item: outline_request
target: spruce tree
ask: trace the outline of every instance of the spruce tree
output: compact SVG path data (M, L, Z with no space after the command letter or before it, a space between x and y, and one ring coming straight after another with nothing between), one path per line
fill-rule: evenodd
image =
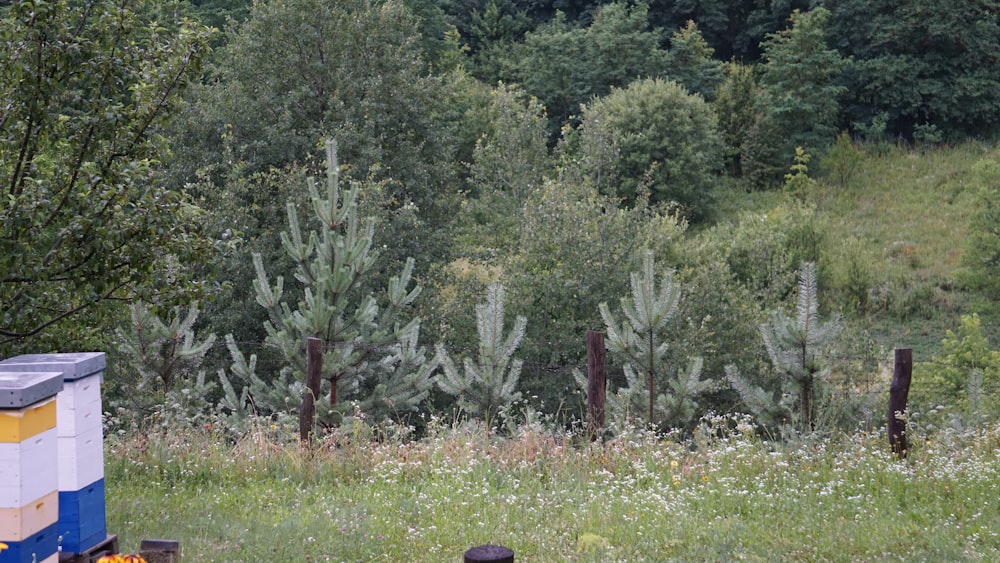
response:
M835 139L840 99L847 93L847 88L837 83L837 78L849 63L837 50L829 46L826 29L831 13L820 6L808 12L793 11L787 29L771 34L761 43L765 63L762 67L760 82L769 97L770 110L777 126L786 140L783 154L791 154L798 145L811 154L824 154L826 149Z
M520 398L520 393L516 389L522 366L521 360L512 357L525 333L527 322L526 317L518 316L512 330L504 336L504 286L497 282L488 286L487 301L476 306L477 328L479 339L478 362L466 356L462 363L463 370L458 369L442 344L437 344L437 359L443 371L437 381L441 390L455 397L459 407L472 414L481 415L489 426L501 408Z
M616 417L638 416L648 424L662 429L683 426L695 418L698 408L697 397L710 388L712 382L701 380L702 358L693 358L686 372L670 368L668 354L669 344L666 337L665 328L678 309L681 291L668 271L657 287L653 254L648 250L644 257L642 272L633 272L631 276L632 299L621 298L621 309L626 319L619 325L606 303L600 303L599 310L606 326L608 346L612 352L623 358L627 386L608 396L608 410Z
M666 58L667 76L681 85L691 93L700 95L707 101L712 101L715 96L715 90L724 80L722 63L714 57L714 50L705 40L694 21L690 20L684 26L672 34L670 48Z
M381 418L414 410L430 391L432 366L426 364L422 350L415 347L419 334L419 318L403 323L401 317L421 291L419 286L409 289L414 260L408 259L401 273L389 281L385 307L380 307L373 293L363 291L363 281L371 274L377 256L372 250L373 224L362 227L357 204L359 185L341 190L335 142L326 142L327 169L325 198L321 196L315 182L310 178L307 185L318 227L304 235L295 206L290 202L287 207L289 229L281 234L283 247L295 264L295 279L303 285L304 297L293 309L283 298L284 277L278 276L272 287L259 254L254 254L256 301L268 311L270 320L265 323L268 344L279 348L285 363L263 405L260 396L252 396L257 409L291 412L300 405L307 365L305 342L310 336L323 341L322 394L329 397L328 401L315 400L321 424L336 424L355 410ZM253 387L254 371L234 353L234 365L244 365L243 376Z

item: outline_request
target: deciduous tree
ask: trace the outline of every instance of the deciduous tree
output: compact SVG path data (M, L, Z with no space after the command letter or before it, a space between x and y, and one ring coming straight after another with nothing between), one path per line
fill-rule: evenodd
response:
M710 106L699 96L691 95L679 84L658 79L638 80L624 89L615 89L607 96L596 99L584 107L580 129L580 156L583 166L596 178L601 178L599 188L605 192L633 202L642 189L649 189L651 202L671 202L679 207L684 216L692 220L700 220L709 210L717 171L722 167L722 145L718 134L716 117Z
M140 0L90 0L75 2L57 0L49 2L15 1L0 7L0 198L0 345L6 350L29 345L27 341L111 300L131 299L140 294L149 300L184 287L178 266L198 249L199 236L191 231L193 209L181 194L164 188L153 171L167 149L155 128L176 110L183 89L199 74L210 31L189 21L157 23L142 18L149 4Z
M570 117L577 114L581 105L594 97L607 95L613 87L623 88L637 78L663 76L666 53L659 45L659 33L649 28L647 7L643 4L629 5L618 2L601 7L588 27L580 27L560 15L544 26L526 34L524 42L511 50L509 55L511 75L503 77L521 85L544 104L550 119L550 132L554 135Z

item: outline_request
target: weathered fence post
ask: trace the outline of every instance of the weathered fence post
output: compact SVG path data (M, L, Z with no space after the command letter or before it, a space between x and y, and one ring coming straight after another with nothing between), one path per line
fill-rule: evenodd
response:
M306 388L303 392L302 403L300 411L300 441L308 442L313 429L315 417L315 402L320 392L320 386L322 366L322 339L309 337L306 342L307 356L307 373Z
M514 552L508 548L495 545L482 545L468 549L464 555L464 563L513 563L514 559Z
M595 441L603 432L605 421L606 382L607 378L606 369L606 351L603 332L587 331L586 335L587 349L587 374L588 378L587 401L587 430L591 441Z
M906 420L898 417L897 412L901 415L906 412L908 395L912 376L912 350L908 348L896 348L895 353L895 360L893 376L890 388L888 423L888 433L890 446L893 452L901 458L905 458L907 454Z

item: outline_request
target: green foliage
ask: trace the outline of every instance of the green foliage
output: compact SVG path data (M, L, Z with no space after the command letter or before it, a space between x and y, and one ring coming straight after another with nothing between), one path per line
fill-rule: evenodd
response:
M827 0L824 4L832 13L830 33L845 54L854 58L856 64L850 74L851 116L854 121L865 122L883 112L888 118L888 129L893 138L913 139L920 133L934 132L945 140L961 135L987 135L995 132L1000 115L994 96L1000 86L1000 62L989 54L1000 49L1000 13L996 0L957 3L944 10L933 0L918 0L903 2L884 0Z
M491 92L490 105L488 109L489 129L477 140L470 165L470 182L479 202L484 208L482 214L492 222L515 221L520 215L530 193L542 183L543 176L551 166L548 156L545 110L536 98L527 96L520 88L507 86L502 83Z
M200 71L210 35L209 30L186 20L161 24L142 18L151 3L90 0L83 2L6 2L0 9L0 188L0 347L9 354L33 345L31 339L61 327L60 346L101 330L71 325L72 318L94 313L90 320L101 319L100 305L120 300L168 300L193 289L182 264L206 251L190 223L199 210L186 203L183 194L162 188L153 169L168 148L154 130L177 109L181 93Z
M796 290L796 276L804 260L822 265L827 246L826 227L815 206L793 201L774 207L764 212L742 214L731 223L715 226L704 233L702 243L711 247L718 259L724 261L734 279L754 296L754 301L763 309L772 309L784 301ZM818 272L823 275L822 266Z
M1000 402L995 394L1000 385L1000 351L994 350L983 331L982 321L977 314L961 316L961 325L957 331L948 330L942 342L942 352L932 357L929 361L915 363L913 371L912 398L913 410L920 410L925 425L938 424L944 426L977 427L986 421L995 421L1000 412Z
M723 81L722 64L717 60L713 59L714 51L704 39L694 21L689 20L686 25L672 35L666 63L666 73L668 77L686 88L689 92L700 95L707 101L714 100L716 87Z
M836 141L825 156L820 159L821 168L825 174L827 179L837 187L842 188L850 187L856 183L856 175L865 157L845 130L836 136Z
M199 168L220 164L224 150L231 151L227 160L242 167L244 176L304 160L316 147L316 140L327 136L338 139L340 153L351 166L355 178L391 179L391 196L397 209L411 202L430 213L438 186L456 173L449 158L450 120L448 84L439 76L427 73L421 54L417 20L400 0L373 2L369 0L294 0L254 2L248 19L232 29L226 46L218 52L215 78L196 89L191 104L172 133L184 144L176 154L178 182L188 182Z
M970 285L984 291L992 300L1000 296L1000 163L991 159L983 159L974 165L973 170L980 184L973 215L969 218L968 235L966 241L965 251L962 256L962 263L969 269Z
M137 390L150 389L166 392L174 388L177 382L191 379L203 362L206 354L214 343L216 336L211 334L199 343L193 327L200 313L196 304L191 304L185 317L181 318L179 308L175 308L173 317L166 323L150 311L147 305L137 301L131 307L131 321L127 331L118 330L119 349L129 357L131 367L141 375Z
M765 63L762 70L761 83L769 95L772 114L785 142L785 150L790 153L794 147L802 146L810 154L822 154L835 137L840 99L847 91L845 87L837 84L835 80L848 63L838 52L827 45L826 29L831 14L820 7L807 12L794 11L789 21L790 27L782 31L768 35L763 44Z
M772 187L778 183L783 163L780 152L781 141L778 130L770 113L768 97L756 81L752 67L733 62L724 66L724 80L718 87L713 105L718 119L718 125L724 146L727 169L732 176L743 179L743 183L750 188L757 189Z
M829 374L830 367L822 358L823 348L832 342L840 328L839 319L820 320L818 309L819 301L814 263L803 262L799 276L798 295L795 319L789 318L782 308L772 312L770 322L760 324L760 331L775 377L761 389L742 377L735 367L727 367L727 376L734 387L741 395L747 407L764 423L777 423L779 413L789 408L791 398L796 398L795 408L800 432L810 432L816 429L818 410L816 402L821 393L820 387ZM789 415L787 420L795 420Z
M421 59L426 61L431 70L441 73L449 72L460 65L462 51L460 43L456 41L453 34L457 34L457 30L447 20L446 14L437 0L403 0L403 4L416 20L419 37L417 45L421 52Z
M532 26L526 14L517 8L511 0L486 0L481 3L482 7L474 7L468 11L471 21L470 39L472 40L474 50L480 50L484 47L519 40Z
M505 282L510 291L509 305L512 310L530 317L532 321L521 349L527 361L552 366L578 365L586 355L583 340L586 330L602 326L597 306L610 295L621 295L627 291L631 258L641 246L651 248L666 260L676 261L676 249L684 235L686 224L676 216L642 205L631 208L619 206L614 198L599 194L589 182L576 176L578 169L566 169L562 178L547 181L533 193L519 218L519 236L516 248L499 260ZM543 373L537 381L522 379L523 387L535 382L539 388L555 388L551 375ZM531 394L544 395L537 387ZM556 393L553 399L558 400L562 396Z
M708 43L716 52L719 60L741 60L749 63L757 61L760 56L760 44L766 34L781 30L793 9L807 9L810 3L806 0L759 1L729 0L650 0L650 16L653 24L668 29L676 29L684 26L687 21L695 21Z
M607 332L609 349L623 359L627 386L608 396L608 412L622 424L633 417L661 430L687 426L700 413L699 396L710 389L711 382L701 380L702 359L698 356L692 360L686 373L667 364L668 343L665 329L677 310L680 299L680 289L668 271L657 288L653 253L647 250L644 259L642 272L633 272L631 276L632 299L621 298L621 310L626 319L620 324L616 321L606 303L601 303L600 310Z
M885 308L887 296L879 294L879 287L884 287L884 274L875 271L875 266L878 262L868 244L856 238L851 238L843 241L831 250L833 255L829 260L830 276L830 293L840 293L839 297L831 298L829 302L840 305L845 311L853 311L858 314L863 315L874 310Z
M784 187L785 192L804 200L817 186L817 182L808 175L809 170L808 164L812 156L804 151L802 147L795 147L794 163L790 167L789 173L786 173L784 179L785 180Z
M684 216L694 221L701 219L710 211L712 191L721 162L722 145L718 135L716 119L709 105L699 96L691 95L676 83L655 79L646 79L634 82L624 89L615 89L607 96L596 99L584 107L579 132L581 162L602 192L634 202L641 192L648 188L652 203L667 202L678 206Z
M476 306L477 331L479 335L478 360L467 357L462 360L462 370L458 369L443 344L438 344L436 360L443 369L437 380L438 386L446 393L456 398L458 407L469 413L481 416L489 427L501 409L505 408L520 397L517 387L522 365L521 360L512 357L525 333L527 318L518 316L512 329L505 336L504 315L504 287L498 283L492 283L488 289L486 302Z
M341 192L336 147L332 141L327 141L327 191L323 197L310 177L308 187L318 228L304 236L294 204L288 204L288 231L282 232L282 246L295 263L295 277L303 286L305 294L294 310L283 299L284 278L280 275L272 287L259 254L253 255L257 278L254 282L258 303L268 311L270 320L265 323L268 343L280 349L284 359L279 388L292 396L265 406L272 412L285 410L301 393L301 384L306 372L305 340L311 336L324 342L322 377L329 401L324 408L317 406L322 422L335 425L359 408L352 401L359 402L370 416L411 412L428 395L431 367L422 370L423 353L415 348L419 325L419 318L400 325L400 317L421 291L419 286L409 290L413 261L409 260L401 273L389 281L386 306L380 307L372 293L362 293L361 280L369 274L377 256L371 250L373 227L361 228L357 205L359 185ZM285 385L289 378L300 386Z
M141 300L130 305L131 321L126 328L117 330L117 348L125 358L123 373L115 373L115 383L124 388L120 404L124 407L123 414L137 424L143 424L142 419L151 415L167 425L191 426L208 420L213 410L211 400L216 385L207 381L202 365L217 336L211 333L201 341L197 338L194 327L200 313L197 304L191 304L183 318L179 307L175 307L171 318L165 321L151 311ZM120 403L112 400L109 404Z
M513 46L507 54L510 73L500 77L519 84L544 104L550 119L550 133L554 133L591 98L607 95L614 87L623 88L635 79L662 75L665 68L666 52L659 48L659 33L649 29L647 5L641 3L630 6L622 1L600 7L588 27L577 27L560 14L551 22L527 34L523 43Z

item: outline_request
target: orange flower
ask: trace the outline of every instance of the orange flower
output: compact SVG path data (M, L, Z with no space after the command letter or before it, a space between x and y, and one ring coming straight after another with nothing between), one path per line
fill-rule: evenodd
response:
M120 554L112 554L103 556L97 559L96 563L147 563L145 559L139 555L129 554L124 555Z

